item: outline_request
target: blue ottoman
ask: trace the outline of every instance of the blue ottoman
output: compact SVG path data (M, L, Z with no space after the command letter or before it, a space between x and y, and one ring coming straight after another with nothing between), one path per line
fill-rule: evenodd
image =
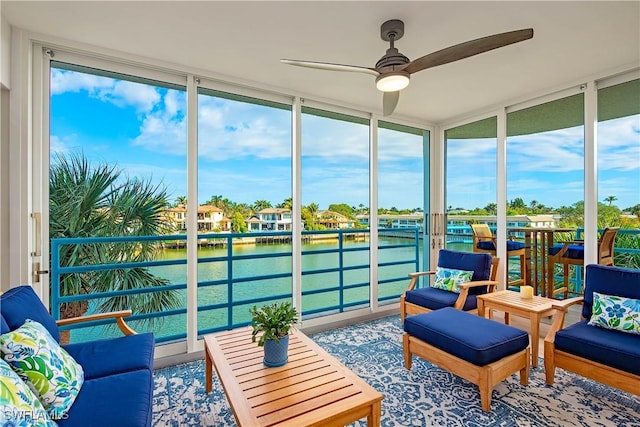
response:
M525 331L449 307L405 318L403 344L405 367L411 369L412 355L416 355L453 373L479 386L482 408L485 412L490 410L491 394L494 386L519 370L521 384L528 385L530 356L529 351L529 337Z

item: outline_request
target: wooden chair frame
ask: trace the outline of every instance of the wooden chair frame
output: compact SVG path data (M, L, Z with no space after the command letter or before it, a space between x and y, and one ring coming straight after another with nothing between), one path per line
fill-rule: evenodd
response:
M495 280L497 273L499 262L499 258L493 256L492 261L490 275L490 280L475 281L459 284L461 291L453 307L461 311L468 296L469 289L473 287L486 286L488 287L487 293L495 291L499 283ZM426 276L431 276L435 275L436 271L426 271L422 272L409 273L411 279L407 289L400 297L400 311L401 321L403 322L407 315L411 315L429 312L432 310L422 306L415 304L406 301L405 296L406 292L415 289L419 277ZM477 313L477 309L468 311L472 313Z
M555 349L555 338L556 332L563 328L567 310L571 305L582 303L583 296L555 302L552 307L556 312L553 323L544 341L544 359L546 383L551 386L554 382L555 368L561 368L610 386L633 394L640 395L640 376L627 372L596 362L581 357Z
M554 290L552 297L564 291L564 299L568 299L569 285L569 265L575 265L584 266L584 259L580 259L565 257L570 245L583 245L584 241L580 240L578 241L572 241L564 242L564 246L556 255L548 255L549 281L553 280L555 269L555 263L563 263L563 287ZM618 233L619 227L614 227L610 228L605 228L599 241L597 251L598 257L597 264L604 265L614 265L614 247L615 239Z
M490 253L495 257L498 251L479 248L478 245L480 242L491 241L497 249L497 241L491 230L487 224L471 224L473 235L473 251L481 253ZM509 281L509 275L508 262L505 270L507 286L521 286L526 284L528 275L527 273L526 254L526 247L521 249L507 251L507 257L518 256L520 257L520 279ZM508 240L513 241L514 237L509 235Z
M108 319L115 319L119 328L124 335L134 335L138 333L130 327L124 320L125 317L131 316L132 312L131 310L122 310L120 311L108 312L69 318L57 320L56 323L59 327L73 324Z

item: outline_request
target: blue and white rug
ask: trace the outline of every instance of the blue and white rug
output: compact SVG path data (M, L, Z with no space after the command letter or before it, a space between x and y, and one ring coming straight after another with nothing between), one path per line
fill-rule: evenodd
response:
M518 375L514 375L495 387L492 395L491 410L488 414L481 410L478 387L415 356L411 372L404 368L401 336L402 330L398 315L371 322L311 335L315 341L384 395L382 406L382 426L476 426L481 427L504 426L585 426L640 427L640 398L558 369L553 387L544 383L544 369L542 363L531 371L528 386L521 386ZM204 361L197 361L155 371L153 426L236 426L235 420L214 372L213 393L205 394ZM366 419L362 419L356 426L366 426Z

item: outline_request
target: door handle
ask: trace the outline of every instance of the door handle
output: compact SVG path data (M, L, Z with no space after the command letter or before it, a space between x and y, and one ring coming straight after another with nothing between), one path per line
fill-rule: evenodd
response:
M32 256L37 257L41 256L41 247L42 243L41 228L41 212L32 212L31 216L34 220L34 251L30 252Z
M47 270L40 270L40 262L34 262L33 265L32 269L33 281L35 283L39 283L40 281L40 275L44 274L48 274L50 272Z

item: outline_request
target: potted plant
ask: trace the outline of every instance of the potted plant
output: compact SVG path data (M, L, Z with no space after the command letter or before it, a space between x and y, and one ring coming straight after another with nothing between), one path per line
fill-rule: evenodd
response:
M288 357L289 330L297 321L298 315L296 310L288 300L284 302L276 303L258 308L255 305L249 310L252 317L252 342L258 341L258 346L264 346L264 363L266 366L273 367L281 366L287 363Z

